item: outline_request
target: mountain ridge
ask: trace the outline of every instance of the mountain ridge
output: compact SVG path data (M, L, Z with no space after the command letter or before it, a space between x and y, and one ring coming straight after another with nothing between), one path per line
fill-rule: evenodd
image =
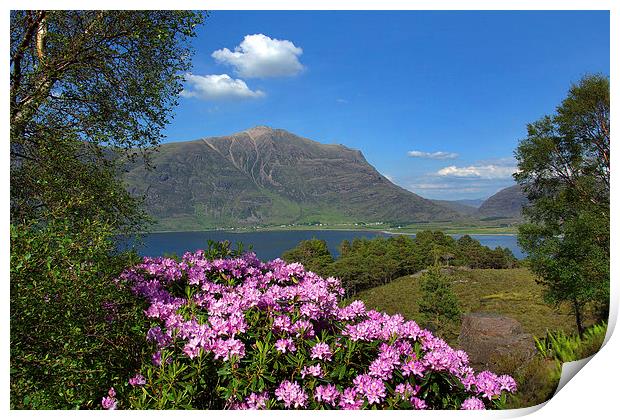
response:
M482 203L478 209L478 213L480 217L522 218L522 208L528 204L528 200L523 191L521 186L517 184L500 190Z
M326 144L299 136L282 129L258 126L227 136L206 137L196 140L161 144L152 158L154 169L148 172L141 163L128 163L124 179L131 193L145 196L147 210L158 222L158 228L204 228L320 222L324 223L345 222L391 222L450 221L463 217L459 213L419 196L392 183L368 163L361 151L342 145Z

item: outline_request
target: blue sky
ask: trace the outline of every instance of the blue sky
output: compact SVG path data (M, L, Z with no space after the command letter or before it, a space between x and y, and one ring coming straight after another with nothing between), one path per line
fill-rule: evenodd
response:
M231 134L260 124L282 129L325 143L338 143L361 150L370 163L400 186L428 198L455 199L487 197L513 182L510 175L514 169L513 150L525 135L525 125L552 111L565 96L570 85L587 73L609 74L609 13L604 11L548 11L516 12L462 11L334 12L213 11L193 42L196 52L176 116L166 131L167 141L191 140L208 136Z

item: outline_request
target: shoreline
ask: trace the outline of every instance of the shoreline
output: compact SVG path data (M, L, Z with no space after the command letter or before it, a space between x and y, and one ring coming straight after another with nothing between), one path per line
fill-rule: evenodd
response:
M396 231L373 229L339 228L325 228L315 229L308 227L302 227L298 228L289 228L285 229L279 228L272 229L268 228L241 230L225 229L186 230L161 230L146 232L139 232L143 235L170 233L193 233L222 232L235 234L256 233L276 232L297 231L341 231L377 233L382 233L388 235L406 235L410 236L415 235L419 231L427 230L440 231L447 235L505 236L517 236L517 232L495 232L491 233L470 231L467 230L459 231L453 228L439 229L419 229L415 232L407 231Z
M444 234L449 235L453 235L486 236L517 236L517 233L476 233L468 232L448 233L444 232L446 231L441 230ZM380 231L383 233L393 235L414 235L417 233L400 232Z

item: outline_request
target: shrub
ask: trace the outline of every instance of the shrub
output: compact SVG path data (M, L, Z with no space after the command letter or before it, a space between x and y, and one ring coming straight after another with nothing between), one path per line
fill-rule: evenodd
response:
M145 314L152 324L146 338L152 347L153 355L138 371L129 372L124 382L110 382L113 386L101 401L104 408L198 408L312 408L410 408L419 409L498 408L504 406L508 393L516 390L514 380L507 375L499 376L487 371L476 373L469 367L467 353L451 348L442 340L399 315L392 316L366 309L361 300L344 307L337 305L344 291L336 278L323 278L307 270L299 263L288 264L278 259L264 263L249 252L238 258L210 258L202 251L185 254L180 261L164 258L148 258L120 276L118 281L150 304Z
M334 262L334 260L328 248L326 241L315 238L309 240L304 240L299 243L296 248L283 252L282 259L289 262L298 262L304 265L307 269L320 275L324 275L329 270L329 266Z
M562 363L574 361L588 357L596 353L602 345L606 334L607 327L606 323L601 323L592 326L584 331L582 339L577 335L567 335L564 331L549 332L543 339L536 339L536 345L540 354L546 357L554 360L561 366Z
M334 260L329 251L325 242L315 239L300 242L296 247L283 253L282 259L289 262L300 262L309 270L321 275L339 277L348 297L367 289L386 284L401 276L415 273L433 264L441 263L446 265L465 266L472 268L514 268L518 261L509 249L498 247L492 250L466 234L457 240L439 231L420 231L414 237L403 235L386 237L364 238L356 238L350 242L346 240L341 243L339 257Z
M591 356L599 350L604 340L606 332L606 323L600 323L585 330L583 340L576 334L568 335L562 331L550 332L543 339L536 339L538 356L526 363L513 360L504 360L499 368L500 372L511 374L515 379L519 387L519 391L511 399L507 407L514 408L533 406L544 402L550 399L556 391L562 372L562 364Z
M420 287L422 294L418 303L419 310L426 325L436 332L443 333L455 328L449 328L459 323L461 312L457 296L452 290L450 280L441 274L440 267L436 265L429 268L427 272L421 277L421 282Z
M111 256L113 247L106 225L93 222L78 230L66 221L59 220L43 225L11 225L10 288L10 406L15 409L55 409L92 408L98 405L103 383L117 380L127 371L140 365L144 330L140 326L143 320L131 294L117 288L110 280L137 259L127 254Z

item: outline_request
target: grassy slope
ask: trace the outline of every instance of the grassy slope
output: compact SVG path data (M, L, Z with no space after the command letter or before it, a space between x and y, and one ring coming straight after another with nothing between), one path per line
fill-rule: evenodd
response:
M355 224L355 218L348 221L342 221L343 216L334 211L317 208L308 215L308 209L295 221L296 225L263 225L236 227L234 231L266 231L295 230L341 230L384 231L396 234L412 234L425 230L437 230L447 234L491 234L504 235L517 233L517 225L501 226L497 224L470 224L455 222L429 223L412 224L399 228L393 228L386 224ZM218 229L219 225L198 216L182 216L180 217L171 217L161 221L153 227L152 232L211 230ZM306 225L303 223L308 223L321 220L322 226Z
M544 337L547 331L563 331L569 334L576 334L573 316L566 305L556 309L544 303L542 297L542 287L536 283L534 275L526 268L499 270L485 269L456 271L450 275L453 282L453 288L459 299L463 312L481 311L498 313L517 319L522 325L525 331L539 337ZM558 384L559 371L554 360L536 358L524 365L516 365L511 361L506 361L498 373L507 373L515 377L519 389L518 393L509 399L507 408L519 408L537 405L551 398ZM352 299L362 299L368 306L390 313L401 313L408 319L420 320L417 303L420 295L419 288L419 276L406 276L396 280L389 284L362 292ZM442 337L452 345L458 347L457 341L459 325L452 329L448 328L446 334ZM597 342L582 350L588 355L594 353L601 344ZM591 324L594 320L588 319L587 324Z
M459 299L463 312L493 312L515 318L521 323L525 331L536 336L544 336L547 330L562 330L568 333L575 333L574 318L566 305L556 309L544 303L542 297L542 287L536 283L534 275L526 268L501 270L486 269L468 270L460 270L450 274L453 284L453 288ZM391 314L400 313L407 318L416 320L420 319L417 302L420 296L419 285L419 277L405 276L385 285L362 292L354 298L362 300L369 306ZM444 337L453 344L455 337Z

